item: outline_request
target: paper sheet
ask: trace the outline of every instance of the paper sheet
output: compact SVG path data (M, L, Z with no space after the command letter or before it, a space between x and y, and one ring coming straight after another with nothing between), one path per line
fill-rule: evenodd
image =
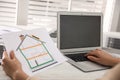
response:
M12 27L8 26L10 27L4 26L0 26L0 66L2 61L3 48L4 45L3 40L1 35L4 34L12 32L16 32L21 31L21 29L15 28L11 26Z
M4 26L0 26L0 35L11 32L17 32L22 30L17 28L11 26L11 27Z
M66 61L66 58L62 55L53 42L49 36L46 30L44 29L36 29L34 30L24 31L11 33L2 35L3 40L8 53L12 50L14 50L15 53L17 58L18 58L22 65L23 69L27 74L32 75L37 73L43 70L48 69L51 67L52 67L65 61Z

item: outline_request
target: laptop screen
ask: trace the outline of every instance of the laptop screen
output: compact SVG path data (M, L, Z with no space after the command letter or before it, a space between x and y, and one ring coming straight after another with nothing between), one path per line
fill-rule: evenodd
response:
M100 47L101 43L101 15L96 14L92 15L94 14L76 14L74 13L66 14L62 13L64 14L59 14L58 30L58 34L59 38L58 36L59 48L62 49L69 49L84 48L96 47Z

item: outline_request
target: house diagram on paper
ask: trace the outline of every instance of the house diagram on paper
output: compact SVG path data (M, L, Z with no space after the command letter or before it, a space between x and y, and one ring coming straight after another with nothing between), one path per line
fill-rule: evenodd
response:
M55 61L54 59L51 55L51 54L47 48L46 46L46 42L45 42L41 40L39 40L41 39L33 35L32 36L28 35L20 35L20 37L19 37L21 41L19 45L16 50L17 51L19 51L25 59L29 66L32 71L33 72L34 72L41 69L49 66L50 65L57 63L56 59Z

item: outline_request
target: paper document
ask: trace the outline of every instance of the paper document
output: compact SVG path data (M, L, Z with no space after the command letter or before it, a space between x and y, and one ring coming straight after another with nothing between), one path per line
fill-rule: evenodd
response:
M49 35L45 29L34 29L36 30L23 31L6 34L3 34L2 36L4 43L4 44L6 48L8 53L12 50L14 50L15 53L17 58L18 58L22 65L23 69L27 74L32 75L41 71L41 70L48 69L50 68L48 67L51 67L61 63L67 60L66 59L63 55L62 55L53 42Z
M11 26L11 27L4 26L0 26L0 35L3 34L11 32L17 32L22 30L17 28Z
M16 32L21 31L21 29L15 28L11 26L10 27L4 26L0 26L0 66L2 61L2 56L4 48L4 43L1 35L4 34L12 32Z

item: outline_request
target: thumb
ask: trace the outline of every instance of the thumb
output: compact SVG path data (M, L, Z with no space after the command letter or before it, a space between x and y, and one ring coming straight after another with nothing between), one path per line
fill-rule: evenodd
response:
M15 57L14 51L11 51L10 54L10 59L14 59Z

